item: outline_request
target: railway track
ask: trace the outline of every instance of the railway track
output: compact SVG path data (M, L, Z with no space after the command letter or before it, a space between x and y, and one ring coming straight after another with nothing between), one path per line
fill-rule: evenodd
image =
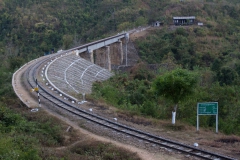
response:
M45 100L49 101L54 104L54 106L62 109L69 113L87 120L93 122L91 123L97 124L103 127L121 134L126 135L126 137L130 137L138 139L140 141L144 141L144 142L163 147L173 150L181 152L187 156L191 156L196 157L203 159L226 160L233 160L233 158L204 150L191 146L177 142L157 136L151 134L146 132L135 129L108 119L104 118L92 113L88 112L77 107L73 104L71 100L66 101L66 98L61 97L50 93L46 86L39 84L39 93ZM47 59L40 60L27 69L27 79L29 84L32 88L36 87L36 78L42 77L38 74L43 72L47 65L50 60L46 58ZM54 57L50 58L53 59Z

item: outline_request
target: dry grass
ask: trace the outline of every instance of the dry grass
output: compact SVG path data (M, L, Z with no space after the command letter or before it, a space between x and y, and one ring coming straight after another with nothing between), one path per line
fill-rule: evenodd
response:
M116 147L109 143L104 143L96 141L88 140L81 142L70 148L71 152L72 153L77 154L80 156L84 156L88 158L86 159L106 159L111 160L130 159L137 160L140 158L135 154L137 153L130 153L126 150L121 148Z
M135 154L137 153L132 153L124 149L116 147L109 143L105 143L94 140L89 138L85 138L84 140L80 141L77 142L72 145L66 147L52 148L42 148L42 157L45 159L50 157L54 157L58 159L62 158L66 159L77 160L93 160L97 159L106 160L120 160L125 159L140 160L140 158Z
M61 127L59 131L61 136L63 140L61 144L50 146L40 146L40 153L41 158L46 159L62 159L60 158L75 160L91 160L100 159L104 160L105 159L109 160L128 159L137 160L141 159L136 154L115 146L111 144L98 141L80 132L72 127L67 131L69 124L68 124L56 117L43 110L35 113L30 112L30 109L23 107L18 106L20 105L10 106L13 110L27 118L30 121L35 121L41 123L43 123L51 121L51 125L56 125Z
M137 116L132 113L128 112L120 111L118 111L118 117L125 120L126 121L131 122L135 124L141 125L148 126L153 124L152 121L143 117Z
M227 143L233 143L231 144L235 143L239 143L240 141L240 137L238 137L233 135L231 136L225 136L214 141L218 142Z

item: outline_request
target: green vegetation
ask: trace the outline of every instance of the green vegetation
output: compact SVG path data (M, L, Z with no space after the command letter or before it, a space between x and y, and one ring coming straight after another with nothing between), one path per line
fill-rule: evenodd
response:
M64 123L59 123L59 120L54 118L42 111L36 113L32 113L27 109L22 107L20 108L14 108L19 112L16 113L2 104L0 106L0 160L12 160L19 159L23 160L27 159L31 160L50 159L48 160L57 159L91 159L114 160L126 159L139 160L138 156L134 153L132 153L116 147L110 144L105 144L101 142L95 141L91 138L84 136L72 129L66 133L66 129L69 126ZM70 146L65 148L61 146Z
M74 46L110 35L140 25L144 25L148 22L148 18L146 17L147 11L144 7L140 7L142 3L136 3L132 0L116 1L112 2L107 0L101 1L88 0L72 1L68 0L64 1L60 0L23 0L19 1L13 0L0 0L0 57L2 61L0 65L0 104L1 108L0 125L0 159L46 159L56 157L58 155L51 155L57 151L49 153L48 149L43 149L46 147L53 147L62 145L63 138L58 124L53 124L47 120L40 122L33 122L32 118L28 119L15 113L9 108L13 106L19 105L11 85L11 78L14 71L26 62L50 52L53 48L56 52L59 49L67 49ZM105 159L118 159L117 155L121 155L119 159L123 156L123 159L132 159L117 152L111 152L116 155L105 155Z
M156 92L152 91L153 83L155 79L151 71L143 70L142 66L137 69L141 74L137 76L136 72L131 74L131 76L127 76L126 74L121 74L111 78L110 80L102 83L96 83L93 88L93 92L92 96L97 99L102 99L112 105L124 110L127 110L135 114L140 115L148 116L160 119L168 119L171 117L172 105L172 100L168 100L161 96L159 97ZM194 126L196 125L196 108L197 102L219 102L219 129L224 132L228 134L235 134L239 135L240 131L239 124L240 123L239 102L240 87L236 85L225 85L221 86L218 82L212 82L211 77L213 76L213 72L208 70L202 69L193 71L200 75L199 82L195 88L193 94L189 95L186 99L179 101L178 106L178 110L177 119L190 124ZM201 116L201 126L208 127L215 127L215 118L211 116ZM142 79L137 77L145 77Z
M240 135L240 128L238 127L240 114L239 113L239 103L238 98L240 77L239 66L239 28L240 26L239 21L240 9L236 5L224 3L227 1L221 1L221 3L214 3L218 1L213 0L200 3L193 1L189 1L182 3L177 3L169 2L166 6L165 11L166 19L162 18L166 22L170 22L169 15L185 15L187 10L187 15L196 15L198 20L204 23L203 27L194 26L178 27L165 25L160 29L154 30L146 37L136 40L135 44L139 52L141 59L146 63L160 66L156 73L147 69L143 71L143 68L139 66L134 72L130 71L130 75L118 75L109 81L102 84L96 84L94 90L94 96L99 98L101 97L111 104L134 112L134 113L162 119L169 119L172 107L171 100L163 99L167 92L161 93L162 96L158 97L157 93L152 90L157 77L163 76L173 69L178 67L189 70L189 72L196 72L199 76L199 81L194 89L194 93L183 100L179 101L179 105L177 119L196 126L196 106L197 102L215 101L219 103L220 130L228 134L236 134ZM214 117L204 115L201 119L201 125L208 127L215 126ZM136 72L142 74L135 77ZM147 75L152 75L151 78L147 78ZM237 3L235 0L230 2ZM108 95L112 97L109 100ZM173 93L172 98L175 98ZM137 77L144 77L143 79Z
M113 160L126 160L124 159L133 160L141 160L137 157L136 153L129 153L125 150L117 148L110 144L106 144L98 142L88 142L84 143L81 143L71 148L71 152L80 155L79 159L94 159Z
M171 101L175 104L173 112L175 112L176 114L178 104L180 101L184 101L188 96L194 93L193 90L197 83L197 75L196 75L192 73L187 70L179 69L175 69L170 72L166 72L166 73L157 77L153 83L153 88L157 96L162 96ZM175 119L173 123L174 125L175 123Z
M32 121L23 117L19 114L15 113L1 103L0 112L0 159L41 159L40 154L40 147L43 146L47 147L48 146L57 146L63 144L63 139L62 135L63 130L61 130L59 125L51 119L47 117L39 117L38 121L34 120L34 117L29 117ZM32 115L35 116L37 115Z
M104 83L95 83L93 97L104 100L108 103L124 110L128 110L136 114L162 119L169 119L172 108L172 102L154 91L153 84L157 77L163 75L176 68L182 68L198 74L199 80L193 94L183 100L179 101L177 119L192 125L196 124L196 102L215 101L219 102L219 129L228 134L240 134L239 92L240 76L240 52L239 48L240 38L240 9L238 0L186 0L182 3L178 0L117 0L113 1L105 0L83 0L77 1L63 0L23 0L19 1L13 0L0 0L0 57L2 61L0 67L0 159L32 159L46 159L57 156L43 151L42 147L59 146L63 144L62 134L58 134L61 127L50 120L32 121L33 117L21 116L15 113L9 108L18 104L10 83L13 72L23 64L52 50L65 49L139 26L148 25L157 20L164 22L165 26L158 30L153 31L147 37L139 39L135 43L141 58L145 63L140 63L131 69L130 73L119 74ZM204 23L203 27L192 26L188 27L173 27L167 25L172 23L172 16L186 16L188 15L196 16L197 20ZM201 118L201 125L205 127L211 127L215 125L214 117L202 117ZM156 71L149 71L147 63L162 66ZM86 150L86 153L92 154L93 150ZM114 155L106 155L114 159ZM82 150L74 152L82 153Z

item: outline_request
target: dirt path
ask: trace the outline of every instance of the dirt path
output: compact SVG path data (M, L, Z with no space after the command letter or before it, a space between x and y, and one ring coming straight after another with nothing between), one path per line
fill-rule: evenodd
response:
M115 108L105 107L104 104L97 104L89 103L80 106L82 109L89 110L91 107L95 113L102 116L108 116L105 118L110 118L117 117L119 122L132 126L138 129L147 131L153 134L176 141L191 145L196 142L200 145L198 146L207 150L226 155L232 155L240 159L240 138L235 136L227 136L221 133L217 134L209 129L203 129L198 133L195 132L196 128L192 126L187 126L184 124L179 124L180 129L176 131L176 130L171 129L171 125L165 121L151 120L133 116L129 115L125 115L125 113L117 112ZM65 122L69 125L79 131L79 135L83 135L95 140L105 142L109 142L117 146L122 147L130 151L137 153L142 159L151 160L164 160L185 159L184 157L178 154L165 152L163 151L152 152L146 149L141 149L135 146L130 145L123 141L106 138L108 136L100 136L99 137L100 133L94 134L86 130L81 128L77 122L72 120L74 118L67 118L62 116L58 113L48 109L48 106L43 105L42 108L47 112ZM14 90L23 103L30 108L34 108L38 107L38 100L32 96L37 94L34 92L30 92L31 87L26 89L22 82L25 80L22 77L23 73L31 63L35 63L35 61L32 61L18 71L14 75L12 83ZM146 30L141 32L135 33L130 37L132 40L141 38L146 36L151 30ZM232 139L237 141L229 141ZM44 56L39 59L45 58ZM123 142L125 143L120 143L119 141Z
M74 129L78 130L79 134L79 135L83 135L91 138L97 141L106 142L110 143L118 147L121 147L126 149L129 151L136 153L141 159L146 160L176 160L181 158L178 158L171 156L173 155L168 155L164 153L150 153L150 152L146 150L140 149L136 147L122 143L103 137L93 134L90 132L81 128L75 123L64 117L53 112L49 110L48 110L46 106L42 105L42 109L43 109L51 115L56 117L62 121L63 121L74 128ZM22 82L23 82L23 77L22 79L23 74L31 64L36 62L37 61L32 61L27 64L14 73L13 77L12 82L13 87L16 94L26 106L30 108L34 108L38 107L38 102L36 98L33 98L32 94L37 94L35 93L30 91L31 87L26 89Z

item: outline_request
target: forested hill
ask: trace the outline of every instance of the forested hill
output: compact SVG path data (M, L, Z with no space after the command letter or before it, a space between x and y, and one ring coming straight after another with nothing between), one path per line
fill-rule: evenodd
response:
M0 14L1 18L0 24L1 28L0 38L1 40L0 46L1 46L0 54L1 54L32 58L41 55L45 52L49 51L53 48L54 50L61 48L65 49L88 41L102 37L106 34L112 34L125 29L140 25L146 25L148 22L147 12L149 11L149 4L145 4L141 1L126 0L120 1L80 0L76 1L66 0L65 1L59 0L23 0L19 1L13 0L0 0L1 8Z
M42 56L54 49L55 53L58 49L66 49L97 39L139 26L150 25L155 21L160 21L165 23L163 29L137 42L139 54L143 60L149 63L162 63L162 61L166 61L166 57L173 57L176 61L175 63L181 65L186 68L192 69L195 67L211 67L216 74L219 73L218 80L227 82L227 84L238 84L238 79L240 72L239 50L240 36L239 32L240 28L240 2L237 0L185 0L181 2L178 0L20 0L0 0L0 59L3 61L0 64L0 96L3 101L15 94L12 91L10 81L13 71L18 68L23 64L37 57ZM186 28L170 32L166 30L172 23L172 16L190 16L196 16L197 21L203 22L205 26L201 28L193 27ZM213 74L205 75L205 81L211 81ZM224 74L231 78L226 78Z
M54 49L55 51L60 48L65 49L91 40L100 38L107 34L112 34L143 25L148 25L157 20L162 21L166 24L172 23L172 16L179 16L194 15L199 20L206 23L209 27L216 27L223 32L237 32L239 24L239 8L233 0L185 0L183 3L178 0L102 0L80 0L76 1L66 0L20 0L1 0L0 3L0 55L5 59L9 56L19 56L17 61L20 63L25 60L27 61L41 55ZM16 67L14 64L12 67Z
M189 15L196 16L197 20L203 22L207 28L204 30L199 30L195 31L200 37L204 43L205 35L209 35L214 43L222 44L222 48L215 49L214 51L225 49L224 55L229 53L237 57L240 25L240 7L236 0L185 0L181 2L178 0L76 0L20 0L0 0L0 58L4 61L0 65L0 69L14 70L24 63L54 49L55 51L59 49L66 49L94 39L98 39L111 34L143 25L148 25L157 20L164 22L165 25L172 24L172 16L184 16ZM206 48L207 41L201 46L202 50L206 50L211 54L213 47ZM221 37L220 42L214 42L216 36ZM205 55L197 54L201 56Z
M219 130L224 133L240 135L240 115L239 111L240 101L240 47L240 4L239 0L181 0L135 0L0 0L0 130L0 159L55 159L51 156L56 152L46 150L47 147L66 145L63 140L66 133L66 126L61 126L50 117L32 114L24 117L21 113L23 108L14 93L11 84L12 74L17 68L31 60L54 50L65 49L121 32L136 27L150 25L155 21L164 22L164 26L152 31L149 35L134 42L141 58L144 62L155 64L170 63L173 67L180 66L186 69L184 73L196 72L199 80L190 96L180 102L177 114L177 120L192 125L196 125L196 102L215 101L219 103ZM157 119L169 119L172 109L172 102L153 92L152 85L158 75L168 74L168 70L159 70L153 74L143 63L139 63L131 69L130 75L117 75L108 81L94 85L92 97L112 105L129 113L144 116L150 116ZM203 22L203 27L194 26L186 27L172 27L172 16L196 16L197 21ZM215 117L209 116L201 118L201 127L215 127ZM88 150L81 151L78 147L76 152L92 153L92 147ZM189 79L183 79L187 84ZM112 151L106 151L107 155ZM178 73L174 71L169 73ZM101 150L102 146L97 148ZM76 137L73 133L69 133Z
M239 28L239 6L232 0L227 1L221 0L192 0L186 0L180 3L178 0L165 1L159 0L116 0L112 1L106 0L81 0L77 1L67 0L53 0L49 1L45 0L0 0L0 53L1 59L18 56L17 63L22 63L45 53L54 49L55 51L60 48L65 49L91 40L100 38L108 34L112 34L143 25L148 25L157 20L162 21L166 24L172 23L172 16L181 16L192 15L196 16L198 20L206 23L210 28L213 27L219 30L223 33L232 33L237 32ZM13 65L14 69L20 64Z

